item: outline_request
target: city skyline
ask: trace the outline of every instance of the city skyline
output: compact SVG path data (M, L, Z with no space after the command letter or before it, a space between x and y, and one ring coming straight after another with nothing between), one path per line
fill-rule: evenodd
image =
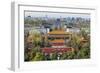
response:
M76 13L69 13L65 12L67 13L63 13L49 12L39 12L29 11L25 11L24 13L24 17L26 17L30 16L34 18L41 17L54 18L62 18L73 17L77 18L78 17L90 19L90 14L86 14Z

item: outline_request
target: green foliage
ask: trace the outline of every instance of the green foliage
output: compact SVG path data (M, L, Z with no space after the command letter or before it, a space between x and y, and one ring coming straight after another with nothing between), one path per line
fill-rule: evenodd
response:
M80 44L80 37L76 35L72 35L71 42L70 40L71 47L75 48L75 49L79 48Z
M61 60L63 60L67 59L67 53L63 53L61 57Z
M62 60L69 59L74 59L76 55L75 54L74 52L65 52L67 53L63 53L61 57Z
M33 57L32 61L40 61L44 59L44 57L42 53L38 52L36 52L36 54L34 58Z
M34 55L32 54L34 54L32 50L27 50L29 51L25 52L25 56L24 59L25 61L29 61L32 60L32 59Z
M52 60L56 60L57 58L57 54L55 53L51 53L50 56L51 61Z
M83 59L90 58L90 49L88 48L83 48L78 52L77 57L78 55L78 59Z
M41 36L40 32L35 29L29 31L29 35L32 35L33 36L32 40L33 38L33 44L36 46L40 46L41 44L42 37Z

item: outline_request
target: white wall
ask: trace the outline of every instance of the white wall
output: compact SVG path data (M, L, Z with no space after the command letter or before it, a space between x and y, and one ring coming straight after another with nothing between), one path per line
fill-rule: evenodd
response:
M10 69L10 60L11 62L10 58L12 57L10 57L11 49L11 37L10 39L11 35L10 36L11 32L11 13L10 15L11 11L10 12L11 6L10 8L11 4L11 0L1 0L0 3L0 73L4 73L9 72L7 73L11 73L13 72L8 69L9 67ZM100 4L99 0L15 0L17 1L32 2L35 4L50 5L65 6L71 4L78 5L95 6L98 8L97 17L98 20L96 26L97 26L96 30L97 28L97 33L96 31L97 35L94 37L97 41L96 44L98 47L99 49L100 37L100 32L99 34L100 28L100 20L99 22L100 16L100 6L99 2ZM58 69L57 68L53 69L44 70L38 71L28 71L31 73L35 72L40 73L69 73L67 72L71 73L75 72L73 73L99 73L100 65L100 63L98 63L99 67L82 67L78 68L80 67L77 68L73 67ZM99 61L100 61L100 54L98 54ZM98 50L97 53L99 53L100 50ZM28 72L27 70L26 72Z

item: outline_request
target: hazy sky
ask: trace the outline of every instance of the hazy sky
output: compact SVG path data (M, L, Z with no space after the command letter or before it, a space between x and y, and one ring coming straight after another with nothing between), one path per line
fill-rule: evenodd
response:
M58 18L63 17L61 18L72 17L79 17L86 18L90 18L90 14L82 14L76 13L78 14L74 13L58 13L46 12L35 12L29 11L25 11L25 17L29 16L34 17L52 17L50 18L54 17L52 18Z

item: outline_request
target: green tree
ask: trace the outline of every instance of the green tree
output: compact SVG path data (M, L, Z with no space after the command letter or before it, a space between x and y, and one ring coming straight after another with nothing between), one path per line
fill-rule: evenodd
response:
M70 43L70 47L73 47L75 49L79 49L80 47L80 37L75 34L73 35L72 36Z
M35 29L32 30L31 31L30 29L29 34L33 36L33 44L35 44L35 46L40 46L42 41L41 42L42 38L41 35L39 31Z
M34 58L33 57L32 61L40 61L44 59L44 57L42 53L38 52L36 52L36 54Z
M56 60L57 58L57 53L51 53L50 56L51 61L52 60Z

